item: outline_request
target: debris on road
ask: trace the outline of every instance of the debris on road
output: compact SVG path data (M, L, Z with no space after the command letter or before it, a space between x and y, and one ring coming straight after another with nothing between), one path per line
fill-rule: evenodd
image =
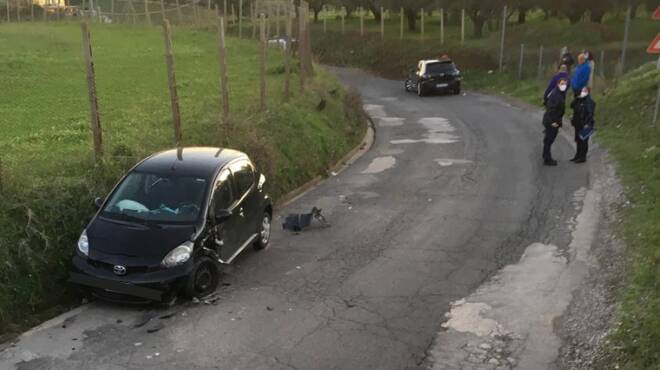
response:
M162 322L158 322L153 326L147 329L147 333L154 333L159 331L165 327L165 326Z
M322 214L322 210L316 207L312 207L311 213L295 214L290 214L286 217L285 221L282 226L284 230L289 230L298 233L307 228L311 226L313 221L316 220L320 223L321 227L329 227L330 225Z

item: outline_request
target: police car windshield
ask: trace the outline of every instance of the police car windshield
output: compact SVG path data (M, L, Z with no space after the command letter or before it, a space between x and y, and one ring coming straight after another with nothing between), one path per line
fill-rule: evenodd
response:
M452 62L447 63L437 62L435 63L430 63L426 65L426 74L431 75L441 74L443 73L445 74L453 72L455 70L455 66Z
M112 219L142 223L194 223L200 215L207 190L207 179L193 177L179 176L167 176L147 173L133 172L127 176L114 193L100 215Z

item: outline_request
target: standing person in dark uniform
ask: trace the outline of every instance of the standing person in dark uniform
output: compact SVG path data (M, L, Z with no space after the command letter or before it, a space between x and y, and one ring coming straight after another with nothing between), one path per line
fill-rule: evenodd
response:
M587 132L593 130L595 122L594 117L596 104L590 96L590 90L588 87L584 87L579 95L572 102L571 107L574 111L571 123L575 130L575 139L577 146L577 151L575 157L571 161L578 163L585 163L587 157L589 137L582 138L580 135L583 130Z
M557 166L557 161L552 158L551 147L555 140L559 130L562 125L563 118L565 111L565 98L568 87L568 79L563 78L558 81L556 88L548 95L546 103L546 111L543 117L543 125L545 129L543 152L544 165L549 166Z
M555 74L549 82L543 96L543 104L545 105L548 97L551 92L556 88L558 83L560 79L567 79L570 89L570 76L568 72L568 67L563 63L559 68L558 72Z
M569 73L570 73L572 67L575 63L574 57L573 56L570 52L570 50L565 46L566 47L562 48L560 60L560 65L566 65Z

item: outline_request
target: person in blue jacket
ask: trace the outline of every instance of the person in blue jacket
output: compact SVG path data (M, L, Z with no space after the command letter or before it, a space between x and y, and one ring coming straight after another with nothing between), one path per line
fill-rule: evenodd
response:
M583 88L588 86L591 75L591 67L583 53L578 56L578 65L573 75L571 82L571 86L576 97L580 95Z
M555 88L548 94L547 101L545 105L546 109L542 123L545 129L544 133L543 148L543 157L544 165L549 166L557 166L557 161L552 158L551 147L557 137L559 129L562 125L565 111L565 98L568 87L568 80L561 78L558 82Z
M543 98L543 104L546 105L548 96L557 86L560 79L564 79L568 81L568 86L570 89L570 76L568 72L568 67L566 64L562 64L559 68L558 72L553 76L548 85L544 93Z

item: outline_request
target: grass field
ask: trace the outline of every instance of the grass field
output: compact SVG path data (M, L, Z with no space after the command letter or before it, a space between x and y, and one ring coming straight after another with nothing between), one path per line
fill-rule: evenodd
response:
M170 113L162 35L159 27L111 25L92 25L92 35L105 154L104 161L96 166L93 162L85 72L81 49L81 32L78 23L0 25L0 159L2 163L2 185L0 201L0 301L0 333L10 333L58 312L72 302L64 284L69 257L78 234L93 212L92 198L105 194L123 172L147 154L173 146L174 137ZM173 43L185 145L219 145L245 150L256 160L258 167L270 177L273 195L277 197L319 174L324 174L329 163L339 158L361 140L364 129L359 98L345 92L336 80L319 70L305 93L300 95L297 74L292 77L293 98L287 102L283 99L284 70L282 54L276 50L269 51L267 67L268 112L258 112L259 102L257 44L230 38L228 42L231 119L228 125L220 125L220 101L217 43L214 29L173 28ZM324 110L317 109L322 99L327 102Z

